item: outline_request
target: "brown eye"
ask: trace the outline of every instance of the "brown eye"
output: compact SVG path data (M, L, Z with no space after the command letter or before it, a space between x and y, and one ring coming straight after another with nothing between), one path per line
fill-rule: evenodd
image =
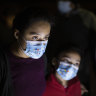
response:
M39 39L38 36L33 36L32 39L34 41L38 40Z
M79 63L76 63L75 66L79 66Z
M45 40L48 40L49 37L45 37Z

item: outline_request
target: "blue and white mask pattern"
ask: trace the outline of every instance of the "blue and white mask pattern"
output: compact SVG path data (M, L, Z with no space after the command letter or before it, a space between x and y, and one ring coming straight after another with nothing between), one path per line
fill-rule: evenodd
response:
M59 74L62 79L66 80L70 80L77 76L77 73L79 68L72 64L69 64L64 62L60 62L60 64L57 70L56 70L58 74Z
M44 53L45 52L48 41L49 40L45 41L26 41L26 50L24 52L26 55L30 57L35 59L39 59Z

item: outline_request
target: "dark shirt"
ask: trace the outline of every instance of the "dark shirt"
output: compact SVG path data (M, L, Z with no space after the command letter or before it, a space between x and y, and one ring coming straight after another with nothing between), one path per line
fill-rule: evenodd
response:
M10 73L9 68L9 64L7 56L5 52L5 51L0 48L0 96L14 96L13 93L11 82Z
M11 75L13 87L14 92L15 96L42 96L43 91L44 93L45 86L46 82L45 84L44 71L44 62L42 56L40 59L24 58L20 58L15 56L11 53L8 53L9 62L10 62Z

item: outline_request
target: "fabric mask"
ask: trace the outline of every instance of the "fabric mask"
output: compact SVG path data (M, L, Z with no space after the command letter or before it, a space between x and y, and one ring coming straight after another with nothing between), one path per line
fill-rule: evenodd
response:
M44 53L45 52L48 41L49 40L45 41L26 41L26 50L24 52L26 55L30 57L35 59L39 59Z
M69 13L72 9L70 5L71 5L71 2L69 1L59 1L58 4L58 10L62 13Z
M56 70L58 74L59 74L62 79L66 80L70 80L77 76L77 73L79 68L71 64L69 64L64 62L60 62L59 68Z

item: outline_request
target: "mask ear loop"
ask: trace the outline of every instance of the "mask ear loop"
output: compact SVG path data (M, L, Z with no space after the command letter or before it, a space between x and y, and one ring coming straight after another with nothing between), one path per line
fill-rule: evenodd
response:
M72 65L63 61L60 61L60 62L62 65L71 67Z

